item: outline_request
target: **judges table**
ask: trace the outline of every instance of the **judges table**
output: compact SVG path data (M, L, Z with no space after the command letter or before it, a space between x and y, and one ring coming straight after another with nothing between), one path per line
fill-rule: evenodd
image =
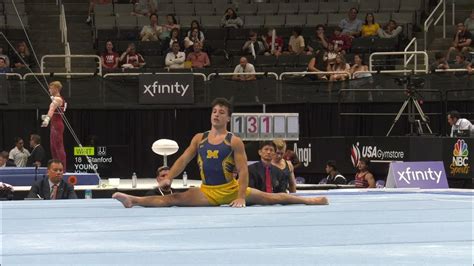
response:
M92 190L92 194L93 198L109 198L116 192L122 192L138 196L143 196L150 190L154 189L157 184L155 178L142 178L137 180L137 186L133 189L131 179L121 179L119 184L112 185L115 180L105 179L101 180L100 185L79 185L75 186L75 191L79 198L84 198L84 194L85 190ZM341 185L319 184L297 184L297 190L321 190L347 188L354 188L354 185ZM174 179L172 185L172 189L176 191L184 191L192 187L200 187L201 183L201 180L188 180L185 187L182 179ZM14 186L14 200L20 200L26 198L29 190L30 190L30 186Z
M5 167L0 169L0 182L9 184L13 186L31 186L35 182L45 177L47 172L47 168L43 167ZM63 181L77 185L98 185L100 178L96 174L88 173L65 173L63 176Z

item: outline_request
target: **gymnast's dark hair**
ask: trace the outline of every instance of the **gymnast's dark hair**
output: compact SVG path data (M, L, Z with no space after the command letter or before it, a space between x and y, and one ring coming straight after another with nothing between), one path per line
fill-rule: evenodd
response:
M223 106L227 107L228 111L228 115L231 116L233 111L233 108L231 102L224 98L216 98L212 101L211 106L213 108L217 105Z

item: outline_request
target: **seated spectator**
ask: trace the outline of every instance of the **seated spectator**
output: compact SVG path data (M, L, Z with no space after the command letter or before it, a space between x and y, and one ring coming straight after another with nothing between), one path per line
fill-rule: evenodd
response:
M468 66L467 69L468 69L468 73L470 74L474 74L474 58L473 56L471 62Z
M375 36L377 35L377 31L380 29L380 25L379 24L375 22L375 19L373 13L368 13L366 14L365 23L362 25L361 30L361 36L364 37L370 37Z
M208 56L207 53L202 51L202 44L198 42L196 42L193 47L194 51L188 54L187 59L187 61L191 61L192 67L193 68L200 68L209 67L210 65L210 61Z
M329 40L326 38L325 33L325 29L323 25L317 25L316 28L316 37L314 41L309 45L308 46L308 51L314 54L317 54L324 55L324 52L328 47Z
M327 69L327 66L334 64L336 57L338 54L334 49L334 45L331 41L329 44L328 42L328 47L327 52L326 50L323 56L323 59L326 67Z
M390 20L387 24L384 29L380 28L377 31L377 35L381 38L396 38L402 31L403 30L402 27L397 25L396 21L392 20Z
M349 64L346 63L345 60L344 56L342 54L338 54L336 57L334 64L330 65L328 65L328 71L337 72L350 72L350 68ZM348 79L350 77L346 74L330 74L330 76L329 80L332 81L340 81Z
M180 30L176 28L175 28L171 30L171 35L164 40L162 46L163 54L168 54L166 53L170 52L172 44L176 42L182 47L183 45L183 41L180 35Z
M347 35L342 34L342 30L340 27L336 27L333 34L329 40L329 42L333 44L334 46L334 51L337 53L341 53L345 54L351 47L352 43L352 38Z
M275 151L275 144L270 141L264 141L260 143L258 153L260 157L260 161L249 166L248 165L249 179L249 187L262 191L269 193L285 193L288 187L289 181L287 177L280 169L272 164L272 159L274 155Z
M469 62L465 60L465 55L461 53L457 53L455 57L455 62L450 65L451 68L454 69L468 69L469 64L470 64ZM455 75L461 75L466 74L465 72L455 72Z
M460 117L460 113L457 111L453 110L448 113L447 117L447 121L451 127L451 130L450 137L454 137L454 133L459 130L468 130L472 133L474 133L474 127L470 121L468 119Z
M201 36L199 28L194 28L192 29L191 30L191 34L190 36L186 36L184 40L184 46L186 50L191 50L193 47L195 43L197 43L201 44L201 47L204 47L204 38L201 38Z
M308 64L307 71L310 72L326 72L323 70L321 70L317 68L318 62L317 63L318 58L316 54L314 57L312 57ZM318 79L327 80L327 79L326 75L322 74L318 74L314 75L308 75L308 77L314 80L314 79Z
M272 142L275 144L276 150L275 152L271 163L283 172L285 180L288 180L288 186L287 190L291 193L296 193L296 179L294 173L294 168L291 162L284 159L283 156L285 154L286 150L286 142L282 139L276 139Z
M140 33L140 37L141 41L159 41L159 38L162 32L163 32L163 28L157 24L158 22L158 16L154 13L150 15L150 25L144 25Z
M258 40L257 36L257 32L251 31L250 30L248 40L243 44L242 50L243 54L248 55L252 55L255 59L257 55L262 55L266 52L266 47L264 43L266 41Z
M354 63L352 67L350 68L350 72L353 76L353 77L357 79L358 78L370 77L372 73L368 73L369 69L368 66L363 63L363 60L361 55L359 54L355 54L354 57ZM365 73L360 73L362 72L367 72Z
M360 36L361 30L361 29L363 22L359 19L357 18L358 10L355 8L351 8L348 14L348 18L345 18L340 21L339 26L342 30L342 34L354 37L356 37Z
M106 42L105 52L101 54L102 62L102 68L106 71L112 71L117 69L119 65L120 55L116 52L115 52L113 43L110 40Z
M166 16L167 22L167 23L162 26L163 31L160 36L161 41L162 40L165 40L171 36L171 33L173 29L180 29L180 25L177 22L176 18L173 14L169 14Z
M29 68L33 67L34 63L34 61L33 57L30 53L29 49L24 41L17 43L16 53L13 54L11 64L12 64L12 68L20 69L29 67Z
M368 158L361 158L359 161L357 166L358 170L355 177L355 187L358 188L375 188L375 179L372 173L369 171L370 161Z
M451 52L454 51L463 52L468 52L472 49L470 47L472 43L472 36L470 32L466 30L465 24L461 22L457 24L457 30L454 36L452 45L449 49L446 57L449 60Z
M165 64L168 68L173 69L182 69L184 68L184 64L186 57L185 53L180 51L180 46L178 42L174 42L171 47L171 51L167 53L165 60Z
M131 69L136 69L141 68L145 65L145 61L142 55L136 52L136 48L134 43L130 43L126 51L121 54L120 61L122 64L122 68Z
M9 73L11 72L11 68L7 66L5 59L6 58L0 57L0 73Z
M169 185L161 187L160 188L160 183L165 179L167 174L169 173L170 169L168 166L162 166L157 169L156 174L157 187L151 190L146 193L146 196L163 196L171 194L173 194L173 189L172 191L171 184L172 180L171 180Z
M243 26L243 22L241 18L238 16L233 8L228 8L225 12L225 13L221 20L221 26L225 28L240 28Z
M133 5L132 11L131 13L132 15L141 16L150 16L151 14L156 12L155 1L151 0L132 0L130 1Z
M29 144L32 149L32 150L28 159L26 167L40 167L45 165L46 158L46 154L44 149L42 145L41 144L41 138L40 136L36 134L31 134Z
M449 66L447 62L445 54L442 52L437 52L435 55L435 62L431 64L430 69L431 72L434 73L436 72L436 69L449 69Z
M63 180L63 174L64 174L62 162L56 159L48 160L47 169L47 177L40 180L32 185L27 197L28 198L39 198L47 200L66 199L77 199L77 196L74 190L74 187Z
M13 162L9 160L9 156L8 152L4 151L3 151L1 152L0 153L0 168L7 167L16 167L16 166Z
M336 163L334 160L330 160L326 163L326 167L325 170L328 175L326 179L325 184L345 185L347 182L344 176L340 174L340 173L337 169Z
M241 56L239 65L236 66L233 73L256 73L253 65L249 63L246 57L242 57ZM233 75L231 79L245 81L251 80L255 80L257 76L253 75Z
M266 37L262 36L262 39L266 48L266 50L265 55L270 56L268 55L273 55L277 57L281 55L283 47L283 40L279 35L278 37L275 29L268 29L267 31L267 35ZM273 46L273 50L272 48L273 36L273 31L275 34L275 38Z
M298 55L303 54L305 49L305 41L302 35L301 36L302 30L302 29L298 27L297 27L293 29L292 35L289 40L288 50L289 54Z
M24 148L24 142L22 138L16 136L15 141L15 147L10 151L9 156L8 156L10 160L13 160L14 164L18 167L26 167L27 165L28 158L30 154L28 150Z
M187 37L191 37L193 29L198 29L198 33L199 39L200 41L204 42L205 38L205 36L201 27L198 21L197 20L193 20L191 23L191 26L186 35Z
M10 67L10 61L8 55L4 52L4 48L0 46L0 58L3 58L7 67Z
M112 0L90 0L88 11L88 16L86 20L87 25L88 24L92 22L92 18L91 15L93 12L96 4L104 5L111 4Z
M465 20L464 24L466 28L471 34L473 37L474 35L474 8L471 12L470 16Z

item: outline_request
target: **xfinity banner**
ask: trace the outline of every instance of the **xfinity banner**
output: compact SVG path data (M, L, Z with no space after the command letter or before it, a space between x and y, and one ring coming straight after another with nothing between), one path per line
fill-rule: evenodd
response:
M139 104L190 104L194 103L194 89L193 84L194 78L192 74L151 74L147 75L139 75Z
M426 189L437 188L448 188L447 180L443 162L438 161L436 162L393 162L390 164L389 173L387 177L386 188L422 188Z

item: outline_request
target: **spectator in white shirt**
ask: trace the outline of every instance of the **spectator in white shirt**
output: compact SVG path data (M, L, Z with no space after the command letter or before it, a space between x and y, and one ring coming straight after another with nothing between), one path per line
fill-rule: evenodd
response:
M451 131L450 136L454 138L454 132L458 130L470 130L470 134L474 134L474 127L469 120L468 120L464 118L460 118L460 113L457 111L451 111L448 113L447 120L448 122L451 126Z
M236 66L234 70L234 73L255 73L255 69L253 65L249 63L246 57L242 57L241 56L239 65ZM255 80L256 79L255 75L233 75L231 79L245 81L251 80Z
M15 139L15 148L12 149L9 154L9 159L13 161L17 167L26 167L28 159L30 155L29 151L28 150L24 148L24 141L22 138L18 137L16 138Z
M184 68L184 64L186 57L185 53L180 51L180 46L178 42L174 42L171 47L171 52L170 52L166 55L165 64L168 67L172 69L180 69Z
M160 36L163 31L162 27L157 24L158 22L158 16L154 13L150 15L150 25L144 25L140 33L140 37L141 41L158 41Z

